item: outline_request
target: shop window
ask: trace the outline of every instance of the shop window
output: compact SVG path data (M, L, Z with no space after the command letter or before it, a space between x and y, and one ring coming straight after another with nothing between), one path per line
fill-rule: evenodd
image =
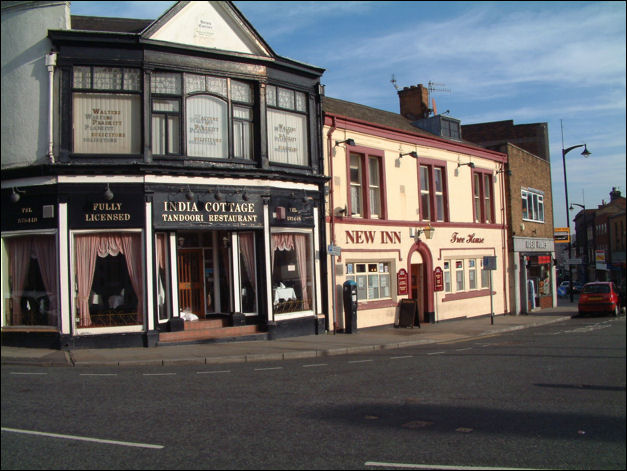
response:
M493 183L492 174L482 171L473 170L472 176L473 196L473 205L474 221L482 223L495 223L494 212Z
M447 199L447 190L445 176L445 167L431 164L421 164L419 172L420 210L421 219L425 221L448 221L448 214L446 201Z
M274 232L272 236L271 249L273 310L274 314L313 310L313 252L312 237L310 233L300 232Z
M521 189L522 211L522 219L537 222L544 222L544 193L538 190L526 189Z
M307 101L304 93L285 88L268 85L266 89L268 153L269 160L274 163L302 166L309 166L307 111Z
M115 327L141 324L143 320L143 277L141 235L137 233L114 233L83 234L75 236L75 265L76 307L78 327Z
M391 298L391 289L390 266L390 262L374 262L354 263L346 263L347 280L355 281L357 286L357 295L359 301L366 301Z
M137 154L141 152L141 73L139 69L129 68L85 66L78 66L73 69L72 83L73 143L74 152L80 154Z
M10 326L29 325L52 326L58 326L58 312L57 283L58 275L56 257L55 236L49 235L39 235L35 236L5 238L4 243L6 251L3 255L8 263L3 263L3 270L9 270L2 273L2 278L9 282L3 284L3 296L5 317L4 324Z
M378 156L351 152L349 165L350 195L350 215L358 217L378 219L384 217L384 194L382 168L382 158Z

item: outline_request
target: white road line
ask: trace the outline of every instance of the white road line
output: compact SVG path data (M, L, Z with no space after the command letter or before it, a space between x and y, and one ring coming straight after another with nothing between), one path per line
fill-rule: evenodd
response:
M104 374L86 373L82 373L78 375L81 376L117 376L117 374Z
M435 352L427 353L427 355L437 355L447 353L444 351L437 351L439 352Z
M9 374L16 375L46 375L49 373L43 373L25 372L12 372Z
M472 347L466 347L468 348L464 348L456 349L456 351L463 351L472 349Z
M370 359L365 359L367 360L360 360L348 361L348 363L360 363L371 362L374 360Z
M377 466L391 468L418 469L441 470L461 470L465 471L486 470L490 471L495 470L503 470L512 471L533 469L535 468L517 468L495 467L488 467L480 466L482 467L466 466L440 465L422 464L389 463L384 462L366 462L364 466Z
M267 368L255 368L254 371L259 371L276 370L283 369L283 367L269 367Z
M312 364L302 365L303 368L314 367L318 367L327 366L329 365L325 363L321 363L319 364Z
M158 449L164 448L164 446L151 444L118 441L86 437L70 435L66 435L34 431L17 429L2 427L2 432L9 432L18 433L56 438L69 439L73 440L93 442L106 444L145 448Z
M232 371L230 370L217 370L215 371L200 371L195 373L198 374L214 374L225 373L229 373Z
M413 355L406 355L404 356L400 356L390 357L391 360L402 359L413 358Z
M146 376L167 376L176 375L176 373L144 373L141 375Z

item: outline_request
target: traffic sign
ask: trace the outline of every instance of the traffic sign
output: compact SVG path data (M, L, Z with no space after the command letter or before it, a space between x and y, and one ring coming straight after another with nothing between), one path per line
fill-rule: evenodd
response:
M328 247L328 254L334 256L340 256L341 254L341 247L330 244Z

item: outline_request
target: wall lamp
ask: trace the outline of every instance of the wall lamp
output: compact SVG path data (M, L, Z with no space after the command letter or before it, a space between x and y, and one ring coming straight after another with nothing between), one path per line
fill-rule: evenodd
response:
M13 187L12 190L10 197L11 202L15 203L19 202L20 198L21 198L20 193L24 194L26 192L23 190L21 190L15 187Z
M462 166L469 166L471 168L475 168L475 164L473 162L461 163L458 162L457 168L461 167Z
M355 142L354 140L349 138L350 139L348 139L341 141L336 141L335 146L337 146L344 143L348 144L350 146L355 146Z
M496 183L497 179L497 175L502 174L504 174L508 176L512 176L512 171L508 169L502 169L497 171L496 171L494 175L494 180Z
M418 155L416 151L410 151L412 152L404 153L399 153L399 158L401 158L406 155L408 155L412 157L417 159L418 157Z
M188 201L192 201L193 200L195 196L193 192L189 186L188 187L187 191L185 195L185 196Z
M427 225L427 226L423 228L415 229L415 231L413 235L415 241L418 242L420 239L420 235L423 234L425 235L426 239L432 239L435 229L429 225Z
M114 197L114 193L112 192L108 183L107 182L103 196L107 201L111 201Z

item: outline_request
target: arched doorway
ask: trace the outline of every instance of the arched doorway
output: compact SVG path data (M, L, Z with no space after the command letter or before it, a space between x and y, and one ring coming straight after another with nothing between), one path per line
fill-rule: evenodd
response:
M431 253L427 245L418 239L411 247L407 257L407 261L408 265L407 270L410 277L410 288L409 295L411 299L417 299L419 308L419 316L421 322L435 322L435 316L433 296L433 261Z

